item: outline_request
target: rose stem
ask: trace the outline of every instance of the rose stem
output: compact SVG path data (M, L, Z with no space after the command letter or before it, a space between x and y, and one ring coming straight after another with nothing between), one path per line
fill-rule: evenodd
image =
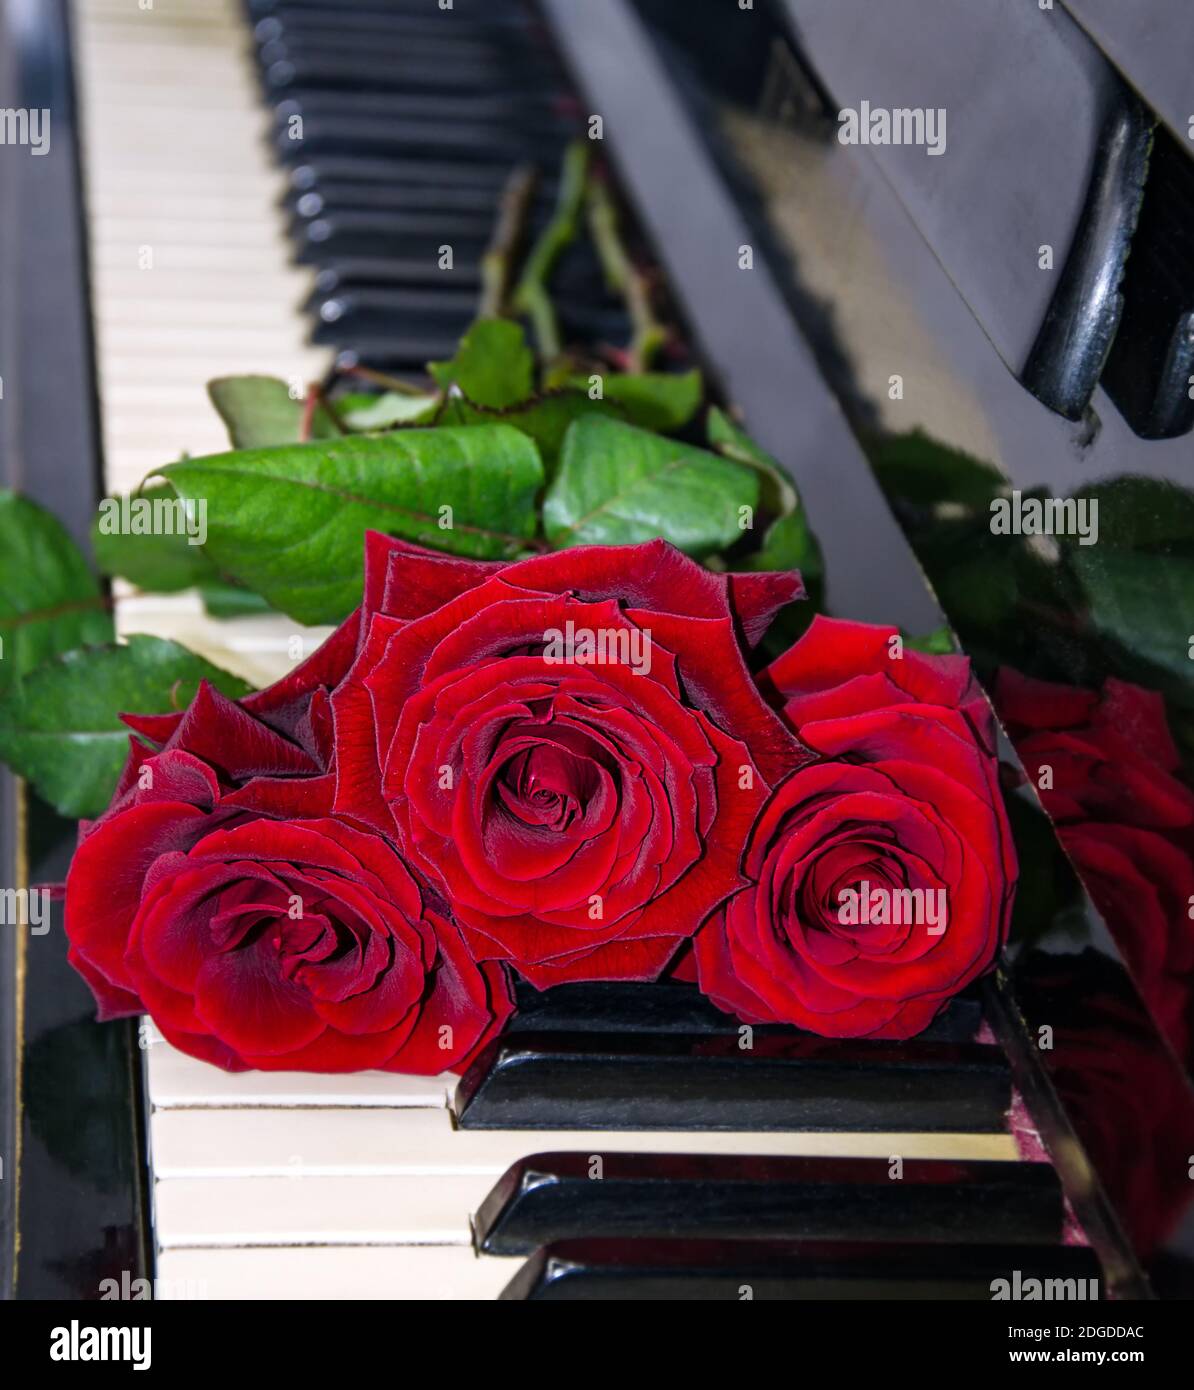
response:
M414 383L359 365L341 368L341 375L355 377L399 394L414 395L427 395L426 390Z
M349 433L326 398L322 386L317 383L310 383L305 396L299 434L299 442L310 442L316 408L322 406L340 434Z
M590 176L586 188L586 205L590 230L609 288L623 296L632 324L632 337L630 346L628 368L636 373L645 371L666 337L666 331L653 315L647 277L635 267L620 239L617 208L604 179L596 174Z
M545 364L550 364L562 354L558 324L547 286L560 253L576 238L589 157L588 144L584 141L574 141L566 151L562 167L556 206L549 222L531 249L514 293L512 307L516 313L525 314L530 318L540 356Z
M492 237L482 257L481 266L482 289L477 314L478 318L494 318L503 316L514 263L520 246L525 236L532 199L538 178L537 172L532 165L521 165L511 171L501 194Z

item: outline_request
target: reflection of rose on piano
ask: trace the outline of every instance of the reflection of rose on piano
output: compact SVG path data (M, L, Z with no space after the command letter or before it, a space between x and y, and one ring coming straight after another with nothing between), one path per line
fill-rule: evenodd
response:
M1188 1083L1151 1030L1142 1027L1139 1006L1126 994L1123 972L1106 957L1088 948L1079 955L1049 956L1037 951L1018 965L1019 988L1032 1017L1049 1020L1056 1046L1040 1054L1068 1118L1094 1162L1136 1251L1146 1262L1179 1225L1191 1202L1190 1156L1194 1151L1194 1128L1188 1123L1184 1094ZM1174 1269L1189 1291L1189 1270L1178 1265Z
M1027 678L1007 667L999 673L995 702L1027 772L1058 829L1060 838L1121 950L1148 1007L1179 1057L1191 1066L1194 1023L1194 919L1194 794L1179 777L1180 764L1160 694L1112 677L1099 692Z

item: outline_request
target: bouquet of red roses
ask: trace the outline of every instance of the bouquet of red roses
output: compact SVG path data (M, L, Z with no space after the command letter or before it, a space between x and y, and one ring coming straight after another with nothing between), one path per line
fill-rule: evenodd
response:
M171 1044L226 1068L435 1072L464 1066L511 1015L513 974L541 988L568 981L693 978L712 1001L747 1022L787 1023L828 1036L905 1038L921 1030L954 994L990 966L1006 934L1016 865L998 785L992 715L963 658L908 649L896 630L818 617L789 649L756 674L752 652L782 607L802 597L795 572L716 573L661 540L632 545L586 545L508 562L456 558L371 531L366 538L363 602L316 652L282 681L234 701L204 682L185 711L127 718L132 750L109 808L83 828L66 889L71 958L92 987L104 1018L148 1011Z
M428 379L364 395L339 380L300 399L284 381L226 377L208 387L234 450L167 464L132 497L104 499L92 541L101 567L146 591L198 590L212 612L272 611L335 630L282 680L257 691L172 641L140 634L117 644L109 610L84 558L54 519L23 499L0 495L0 540L22 555L12 590L23 645L0 668L0 754L63 814L85 817L66 888L70 955L108 1017L147 1012L176 1047L227 1068L436 1071L463 1066L511 1015L516 976L541 989L562 982L680 977L743 1021L788 1024L828 1036L905 1038L922 1030L953 995L989 967L1006 936L1016 861L997 779L993 717L962 656L920 652L897 631L823 616L821 554L790 478L724 411L704 411L704 448L692 442L705 395L699 372L622 371L565 353L538 365L517 322L479 317L450 361L428 364Z

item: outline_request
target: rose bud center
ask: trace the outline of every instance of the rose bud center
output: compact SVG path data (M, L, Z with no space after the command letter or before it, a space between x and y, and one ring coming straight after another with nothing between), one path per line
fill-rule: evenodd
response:
M313 883L272 881L254 877L226 888L218 895L209 926L214 946L222 953L253 953L258 969L279 977L314 998L341 1002L369 988L391 958L391 940L372 930L346 906L330 898Z
M558 729L545 739L540 728L534 730L534 743L516 731L507 741L510 753L494 783L496 798L506 813L525 824L561 834L585 824L591 811L606 801L616 785L616 769L609 766L602 749L578 730Z

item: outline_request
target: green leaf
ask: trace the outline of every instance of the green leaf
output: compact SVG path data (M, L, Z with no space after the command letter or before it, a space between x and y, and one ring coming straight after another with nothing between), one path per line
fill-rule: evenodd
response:
M171 641L143 635L131 637L126 645L75 649L24 677L0 701L0 756L64 816L96 817L107 805L127 755L129 730L119 722L119 713L161 713L186 706L203 678L234 699L249 692L247 684Z
M1085 487L1073 494L1075 498L1096 500L1098 504L1098 548L1166 551L1194 554L1194 493L1165 480L1140 476L1124 476Z
M447 362L428 363L428 370L442 388L456 384L468 400L477 405L495 409L504 409L528 399L534 392L534 360L520 325L509 320L481 319L474 323L460 342L455 357Z
M0 674L0 692L45 661L76 645L112 641L115 629L103 595L80 550L58 520L35 503L8 490L0 489Z
M498 423L509 425L532 438L539 449L548 477L552 475L566 432L573 421L589 414L611 414L616 408L601 401L593 401L578 392L569 390L544 395L500 412L481 408L460 397L448 398L436 420L437 425L471 426Z
M661 537L697 558L728 547L742 538L740 508L757 506L758 480L752 472L713 454L595 414L577 420L568 430L561 453L559 470L544 503L544 524L547 538L557 549L584 544L628 544Z
M277 378L249 375L215 379L207 385L208 394L228 430L231 444L237 449L256 448L299 442L305 401L292 397L287 383ZM318 404L313 413L310 436L314 439L337 437L340 432L327 409Z
M408 426L432 423L443 398L437 393L405 393L392 391L376 395L357 393L337 398L334 404L341 423L350 430L360 432L384 430L398 426Z
M708 411L706 427L708 441L720 454L759 471L761 489L760 506L777 517L784 517L795 510L798 504L796 489L777 461L756 443L719 408L715 406ZM762 568L774 568L768 565Z
M691 420L699 408L704 394L703 380L699 370L694 369L684 374L668 373L612 374L601 375L601 385L604 399L615 403L630 422L645 428L667 433L680 429ZM591 376L572 375L568 383L587 396L590 389Z
M907 503L925 505L948 502L972 509L987 510L992 499L1005 493L1008 485L1004 475L992 464L939 442L919 429L901 434L878 437L870 441L868 452L883 488L891 496Z
M346 436L333 441L233 453L180 461L160 471L181 497L208 501L208 552L222 573L264 597L272 606L307 624L340 622L361 598L363 532L375 529L437 549L477 558L502 558L519 554L536 532L535 497L543 482L543 468L534 443L525 435L503 424L483 427L402 430L378 436Z
M806 516L801 506L794 511L780 517L768 528L762 548L746 562L748 569L759 571L798 569L812 598L814 589L819 593L824 574L823 558L818 542L808 526Z
M1194 661L1190 657L1190 639L1194 626L1194 558L1106 548L1101 545L1088 547L1067 546L1071 564L1085 591L1091 624L1103 635L1115 640L1136 657L1180 678L1185 686L1194 681Z
M903 635L903 644L907 648L931 655L955 654L958 650L958 645L952 630L948 625L943 625L922 636Z
M796 489L777 461L754 441L719 408L711 407L706 424L708 439L722 454L756 470L760 478L761 507L776 518L767 530L761 549L746 561L747 568L760 571L795 569L800 571L813 606L819 606L823 587L824 569L823 556Z
M109 527L108 510L104 505L92 526L91 539L99 567L106 575L119 576L147 591L169 593L218 580L218 571L201 545L192 545L183 532L134 534ZM177 499L172 488L161 485L138 492L131 502L145 501L151 508L155 502L168 502L172 508L177 508ZM121 499L109 499L118 506Z

